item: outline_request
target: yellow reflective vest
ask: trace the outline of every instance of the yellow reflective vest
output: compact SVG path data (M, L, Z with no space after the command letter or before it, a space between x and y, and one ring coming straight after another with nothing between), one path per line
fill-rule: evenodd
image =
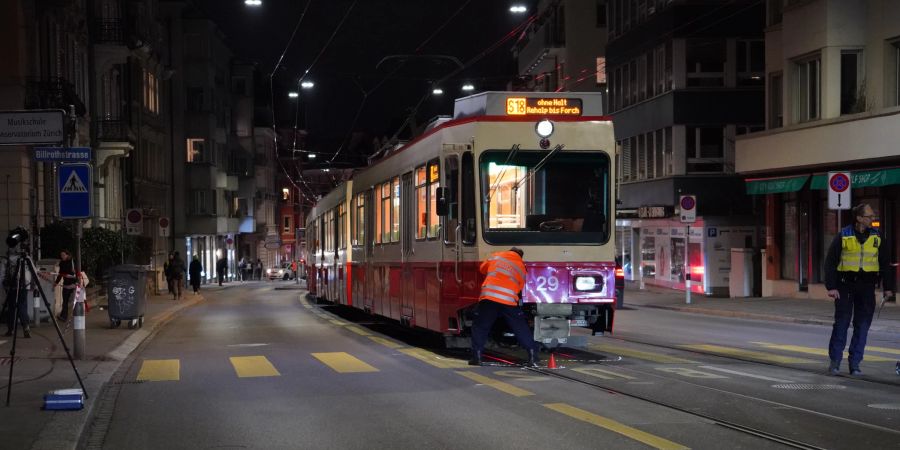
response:
M879 272L878 251L881 243L881 239L876 229L869 229L869 236L862 245L857 238L853 226L849 226L842 229L841 236L841 258L837 270L845 272L859 272L859 271L876 273Z

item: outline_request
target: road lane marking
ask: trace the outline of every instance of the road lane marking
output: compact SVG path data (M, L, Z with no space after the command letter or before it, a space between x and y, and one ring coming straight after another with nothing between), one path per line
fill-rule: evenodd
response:
M816 361L801 358L779 355L768 353L736 348L707 344L695 344L691 345L682 345L681 347L689 349L742 358L784 364L807 364L816 363Z
M617 346L606 344L588 344L590 349L619 354L635 358L659 363L672 364L689 364L698 362L667 355L648 352Z
M457 373L478 383L487 386L516 397L532 396L534 393L517 387L513 385L497 380L469 371L457 371Z
M364 329L353 325L350 325L345 327L346 329L351 331L362 336L369 336L372 334L371 333Z
M521 370L500 370L492 372L493 375L498 376L513 378L519 381L547 381L551 379L547 376L530 375L530 372L524 372Z
M728 369L712 366L698 366L701 368L736 375L752 378L768 381L790 384L788 383L796 383L793 381L780 379L753 374L730 369Z
M900 355L900 350L891 348L880 347L874 346L868 346L867 344L866 349L868 351L874 351L878 352L891 354ZM864 359L868 359L867 355Z
M248 343L246 344L231 344L227 346L229 347L259 347L271 345L268 343Z
M244 356L242 357L229 357L230 361L233 366L236 373L239 378L266 377L280 376L281 375L266 357L262 356Z
M137 380L146 381L176 381L180 380L180 361L177 359L169 359L167 360L144 360L137 376Z
M338 320L332 319L328 319L329 322L338 326L342 326L349 325L345 322L343 322Z
M366 336L371 340L375 342L385 346L392 349L399 349L403 347L403 345L382 337L376 336Z
M400 352L438 368L446 369L463 368L468 367L468 362L455 359L447 358L421 348L404 348L399 350Z
M828 350L819 348L782 344L778 344L762 342L752 342L752 343L769 349L780 350L790 352L816 355L820 356L829 357ZM894 362L896 359L866 354L864 358L866 361L875 362ZM844 357L849 358L848 353L844 351ZM866 350L872 350L872 347L867 347Z
M682 445L652 434L645 432L608 418L594 414L576 407L563 403L553 403L551 404L544 404L545 407L573 418L611 431L658 449L689 449Z
M603 379L610 380L617 378L621 378L631 380L636 379L630 376L607 370L594 367L583 367L581 368L573 368L572 370L583 374Z
M657 367L654 369L661 371L675 374L690 378L709 379L727 379L728 377L716 374L700 371L692 368L678 367Z
M351 355L345 352L331 352L327 353L313 353L311 355L337 372L342 373L355 373L378 372L378 369Z

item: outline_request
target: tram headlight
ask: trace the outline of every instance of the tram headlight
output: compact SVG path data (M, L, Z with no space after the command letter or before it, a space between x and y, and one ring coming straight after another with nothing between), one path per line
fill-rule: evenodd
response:
M549 138L553 134L554 130L554 126L553 122L548 119L541 119L535 126L535 130L538 136L542 138Z
M598 276L576 276L574 282L575 290L584 292L591 291L598 291L602 290L603 286L603 281L602 277Z

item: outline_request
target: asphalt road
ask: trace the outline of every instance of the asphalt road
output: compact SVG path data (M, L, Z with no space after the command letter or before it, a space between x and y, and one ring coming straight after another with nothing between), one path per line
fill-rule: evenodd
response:
M561 349L557 357L563 369L536 372L513 366L470 367L454 353L421 347L423 340L388 331L393 328L359 316L307 303L298 290L281 290L287 283L258 283L231 287L185 311L142 346L126 363L104 394L86 446L90 448L567 448L783 448L766 433L824 448L889 448L900 441L900 387L873 381L826 376L817 369L823 358L806 353L822 330L778 324L706 317L655 310L624 310L617 318L617 336L593 337L587 350ZM498 349L496 355L515 361L516 352ZM753 436L742 426L762 432ZM862 367L875 371L874 361ZM789 343L800 347L773 347Z

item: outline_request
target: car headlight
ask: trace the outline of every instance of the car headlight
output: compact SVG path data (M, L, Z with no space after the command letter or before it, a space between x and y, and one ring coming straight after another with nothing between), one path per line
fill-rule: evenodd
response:
M271 274L272 273L272 269L267 269L267 274Z

